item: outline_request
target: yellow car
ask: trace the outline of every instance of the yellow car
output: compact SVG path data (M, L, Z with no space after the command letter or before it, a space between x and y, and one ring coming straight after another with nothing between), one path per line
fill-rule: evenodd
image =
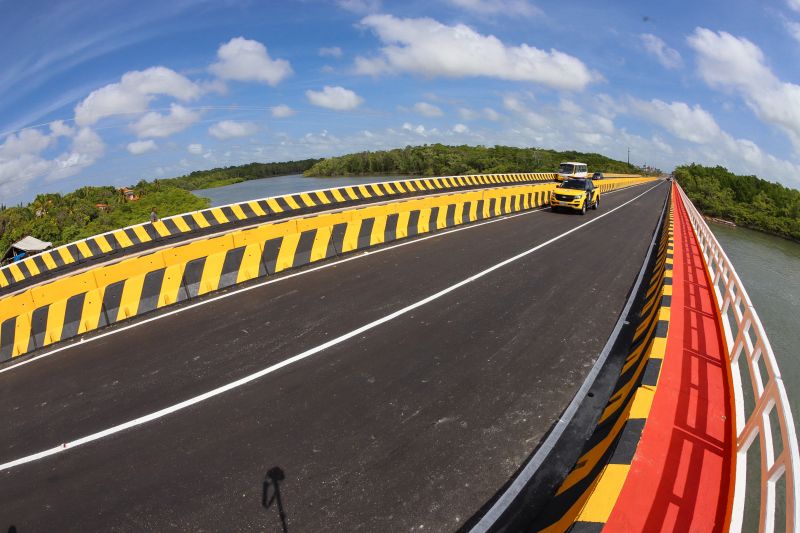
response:
M600 190L595 187L592 179L568 179L563 182L551 192L550 199L551 210L555 211L562 207L580 211L583 216L588 208L598 209L600 202Z

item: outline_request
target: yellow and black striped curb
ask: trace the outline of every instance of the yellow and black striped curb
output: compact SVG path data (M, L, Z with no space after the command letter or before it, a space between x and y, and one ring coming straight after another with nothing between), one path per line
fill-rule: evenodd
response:
M368 200L395 198L411 194L463 189L477 186L552 181L557 174L551 173L515 173L482 175L438 177L349 186L294 194L249 201L164 218L154 223L144 223L95 236L53 249L0 268L0 291L47 273L65 269L79 263L149 243L184 236L211 228L268 218L281 218L312 209L330 207ZM632 175L618 175L625 178L638 178Z
M654 270L647 289L643 306L630 348L613 391L592 435L583 448L581 456L539 518L534 529L550 533L570 530L576 532L601 531L609 517L625 482L653 401L665 352L670 317L674 242L673 237L673 207L670 203L669 217L663 228Z
M551 184L541 184L487 189L411 199L268 223L196 240L102 265L39 285L0 299L0 362L113 323L242 282L391 241L549 204ZM601 186L606 190L624 187L649 180L630 180L607 181Z
M556 173L517 173L483 175L439 177L349 186L309 192L305 192L238 203L164 218L154 223L145 223L105 233L59 247L0 268L0 290L44 273L60 269L70 265L142 244L188 234L207 228L266 217L274 217L291 214L312 208L406 195L420 192L454 190L483 185L522 183L554 180Z

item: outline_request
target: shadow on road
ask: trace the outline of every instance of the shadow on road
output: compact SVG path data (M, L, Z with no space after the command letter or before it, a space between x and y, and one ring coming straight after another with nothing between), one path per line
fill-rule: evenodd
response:
M283 504L281 497L280 487L280 483L284 481L285 477L284 471L280 467L276 466L268 470L262 485L262 505L265 509L269 509L274 503L277 510L283 533L288 533L287 519Z

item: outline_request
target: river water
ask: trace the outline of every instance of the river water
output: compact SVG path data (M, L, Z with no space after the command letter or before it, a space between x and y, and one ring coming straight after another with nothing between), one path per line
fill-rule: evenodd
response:
M382 177L378 176L366 177L305 177L300 174L246 181L222 187L192 191L197 196L209 198L213 207L244 201L301 192L352 185L398 180L405 178L399 177Z
M751 230L710 223L711 228L734 265L750 296L770 340L785 382L796 424L800 421L800 326L800 244ZM341 177L319 178L292 175L247 181L223 187L193 191L198 196L209 198L214 207L242 201L319 189L401 179L400 177Z
M710 227L733 264L751 299L769 339L782 374L789 398L796 426L800 420L800 343L800 244L752 230L710 223Z

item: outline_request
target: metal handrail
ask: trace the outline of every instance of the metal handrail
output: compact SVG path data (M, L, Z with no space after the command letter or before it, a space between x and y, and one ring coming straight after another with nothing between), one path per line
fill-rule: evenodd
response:
M702 217L680 186L676 184L703 255L713 288L724 331L733 381L736 425L736 474L730 531L737 532L742 530L745 508L745 494L747 490L747 455L751 445L759 438L760 452L760 504L759 531L771 533L775 530L776 510L776 484L785 476L785 531L789 532L800 526L800 459L797 436L786 390L777 362L766 334L745 288L728 257ZM740 366L747 363L755 406L750 414L745 413L745 409ZM770 417L774 408L783 445L780 453L776 456ZM760 362L765 367L767 376L761 376Z

